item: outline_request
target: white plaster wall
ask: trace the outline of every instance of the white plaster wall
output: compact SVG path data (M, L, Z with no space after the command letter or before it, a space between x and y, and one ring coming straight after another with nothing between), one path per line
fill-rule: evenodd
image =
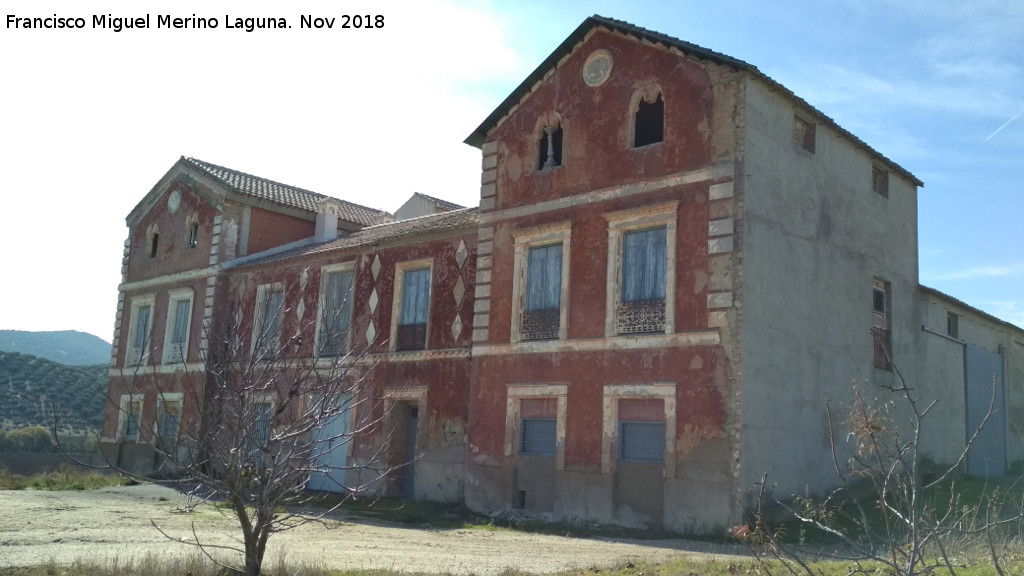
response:
M754 78L747 83L743 188L742 387L741 490L750 487L767 471L780 496L823 489L836 483L825 409L826 401L849 401L851 380L889 381L893 373L873 369L872 317L872 280L876 275L891 282L894 357L901 366L916 347L921 325L916 316L917 259L916 190L914 184L890 171L888 200L871 191L872 156L850 140L819 122L814 154L805 151L793 141L794 106L790 100ZM913 367L903 371L914 378Z

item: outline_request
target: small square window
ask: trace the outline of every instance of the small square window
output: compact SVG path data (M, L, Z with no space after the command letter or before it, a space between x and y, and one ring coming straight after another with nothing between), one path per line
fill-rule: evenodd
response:
M816 141L816 125L813 123L798 116L794 116L794 140L798 146L811 153L815 153Z
M953 338L959 339L959 315L955 313L951 312L947 312L947 335Z

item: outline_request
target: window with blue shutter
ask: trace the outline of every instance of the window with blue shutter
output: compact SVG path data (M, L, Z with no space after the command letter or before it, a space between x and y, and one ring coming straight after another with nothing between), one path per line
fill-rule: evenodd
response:
M562 274L562 243L543 247L534 247L529 249L526 276L526 293L521 331L523 340L557 338L560 329Z
M320 336L321 354L328 356L335 356L347 353L348 334L350 326L352 305L351 303L354 271L348 270L329 273L325 284L324 307L321 320L321 332Z
M553 418L522 418L521 423L520 454L552 456L556 454L556 430L557 420Z
M398 329L396 350L420 350L425 349L426 341L431 272L430 268L412 270L404 272L402 299Z
M621 300L617 312L617 322L620 334L631 333L664 332L665 314L667 248L666 227L652 229L629 232L623 235L621 283Z
M665 422L632 422L624 421L620 423L619 444L619 455L622 460L641 462L660 462L664 461L665 445Z

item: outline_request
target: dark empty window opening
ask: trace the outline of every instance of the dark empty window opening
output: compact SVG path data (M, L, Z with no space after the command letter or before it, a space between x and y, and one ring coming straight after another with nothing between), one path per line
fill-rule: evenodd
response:
M647 103L644 99L640 100L634 121L634 147L640 147L660 142L664 140L664 103L660 93L654 103Z
M556 167L562 165L562 150L563 132L561 127L546 126L544 129L539 140L538 153L538 170L544 170Z
M873 306L875 314L885 315L886 311L886 297L884 289L875 288L873 291Z
M187 241L187 248L191 249L196 248L197 244L199 228L199 224L197 222L193 222L189 229L189 233Z
M155 258L157 254L158 250L159 233L152 233L150 240L150 245L149 258Z
M877 167L872 167L872 188L875 193L885 198L889 198L888 181L888 172Z

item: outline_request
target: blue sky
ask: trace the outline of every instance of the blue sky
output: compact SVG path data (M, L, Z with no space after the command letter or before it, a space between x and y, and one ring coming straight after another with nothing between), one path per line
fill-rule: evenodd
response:
M182 154L392 211L416 190L468 205L477 203L480 153L461 142L588 14L613 17L693 42L751 63L926 182L919 194L920 281L1024 327L1024 2L978 0L960 3L873 0L820 2L569 2L325 1L270 2L78 0L42 1L5 0L3 13L21 16L139 16L165 14L219 18L217 30L0 30L3 118L0 134L0 163L5 181L0 220L5 269L0 295L9 305L0 318L0 328L30 330L76 329L111 338L126 215ZM369 30L298 30L300 14L339 17L345 13L384 15L384 28ZM246 32L225 29L225 17L285 17L294 29Z

